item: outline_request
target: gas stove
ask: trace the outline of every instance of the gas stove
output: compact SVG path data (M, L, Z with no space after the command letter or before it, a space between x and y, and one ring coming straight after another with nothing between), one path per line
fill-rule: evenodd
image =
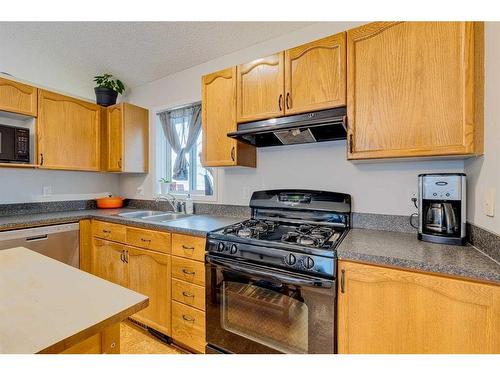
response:
M336 248L349 229L351 208L349 195L340 193L305 190L270 190L254 192L251 200L252 218L210 233L207 237L207 252L211 254L272 267L278 267L292 272L319 275L323 277L335 278Z

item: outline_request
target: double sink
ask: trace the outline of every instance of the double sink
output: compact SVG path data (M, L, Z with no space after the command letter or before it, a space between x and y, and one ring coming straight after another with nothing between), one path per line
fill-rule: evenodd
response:
M126 218L139 220L147 222L162 223L183 218L190 216L190 215L182 213L171 212L167 211L160 211L145 210L141 211L126 212L117 214L115 215Z

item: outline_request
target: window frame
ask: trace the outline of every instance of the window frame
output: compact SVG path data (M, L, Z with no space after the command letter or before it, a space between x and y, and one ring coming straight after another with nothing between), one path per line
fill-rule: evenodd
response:
M172 149L166 138L163 128L158 116L161 112L193 106L202 102L194 102L188 104L171 107L156 111L155 121L156 133L156 140L155 145L157 149L155 153L156 160L155 175L156 186L155 191L156 196L161 196L161 189L159 179L165 177L172 181ZM176 198L185 199L187 194L191 194L191 198L195 201L199 201L212 202L217 201L218 185L218 169L212 169L213 183L213 195L205 195L203 190L196 190L195 179L189 178L189 191L172 193ZM189 154L189 176L197 175L197 162L198 146L197 142ZM203 137L203 130L201 130L201 137Z

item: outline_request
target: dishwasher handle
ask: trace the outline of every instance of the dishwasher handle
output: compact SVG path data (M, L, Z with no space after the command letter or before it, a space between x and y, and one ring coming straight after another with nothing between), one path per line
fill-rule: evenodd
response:
M26 238L26 242L43 241L48 239L48 235L46 234L42 235L36 236Z

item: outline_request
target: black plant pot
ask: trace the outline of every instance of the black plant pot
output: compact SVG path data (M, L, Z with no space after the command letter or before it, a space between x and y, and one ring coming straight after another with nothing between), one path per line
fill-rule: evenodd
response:
M111 89L103 87L96 87L94 89L96 96L96 103L99 105L106 107L116 104L117 98L118 93L115 91Z

